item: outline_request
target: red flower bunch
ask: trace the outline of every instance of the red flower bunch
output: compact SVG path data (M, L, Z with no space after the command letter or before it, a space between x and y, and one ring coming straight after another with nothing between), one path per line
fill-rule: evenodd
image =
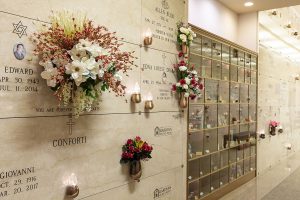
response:
M132 161L147 160L152 158L151 155L153 148L153 147L146 142L141 140L142 139L138 136L137 136L133 139L128 139L125 145L123 145L122 150L122 154L120 162L123 163L131 162Z
M204 84L203 86L202 80L198 75L197 71L192 67L190 66L188 70L189 63L188 65L187 59L182 52L179 52L178 56L180 61L176 64L174 66L176 70L177 79L177 83L172 85L172 91L184 94L185 97L189 97L192 99L194 99L201 96L201 90L205 89L204 88Z
M269 122L269 126L272 127L278 127L280 123L280 122L270 120L272 121Z

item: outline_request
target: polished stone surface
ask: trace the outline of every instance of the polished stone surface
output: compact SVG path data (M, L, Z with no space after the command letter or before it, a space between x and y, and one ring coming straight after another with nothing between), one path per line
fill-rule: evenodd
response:
M262 200L294 200L299 199L300 167L300 152L298 152L289 157L288 158L272 168L265 171L260 175L258 177L243 185L239 188L228 194L220 199L223 200Z

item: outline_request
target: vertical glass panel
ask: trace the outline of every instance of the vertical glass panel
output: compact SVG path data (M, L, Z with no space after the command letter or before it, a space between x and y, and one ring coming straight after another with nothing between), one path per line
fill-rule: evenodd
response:
M227 143L229 134L228 128L226 127L227 128L222 128L218 129L218 150L222 150L226 148Z
M217 103L218 97L218 81L214 80L206 80L205 83L205 102L208 103Z
M206 56L207 57L211 57L211 52L212 54L211 47L211 43L212 43L210 39L203 37L202 38L202 55Z
M245 65L245 53L241 51L239 51L238 54L238 65L242 67L246 66Z
M215 104L208 104L204 106L204 128L208 129L212 128L217 127L217 105Z
M219 104L218 107L218 125L221 126L227 126L229 123L229 105L227 104Z
M251 84L256 84L257 80L256 71L251 71Z
M190 54L189 58L189 62L190 66L194 66L196 68L201 65L201 60L203 59L199 56L194 54Z
M199 160L192 160L194 161L189 161L188 166L188 179L189 181L199 178Z
M249 158L250 156L250 145L251 144L247 143L245 144L244 145L244 158Z
M211 171L213 172L219 169L220 167L219 168L220 164L220 153L218 152L219 153L211 154Z
M221 60L221 44L215 41L213 41L212 44L212 55L213 59Z
M199 191L199 187L200 189L199 185L199 181L197 181L199 180L195 181L191 183L190 183L188 187L189 187L188 200L194 200L198 198L200 196L198 196L200 192Z
M238 81L238 67L234 65L231 65L230 68L230 80L236 82Z
M217 138L218 136L217 129L212 129L214 130L208 130L204 132L204 154L207 154L215 152L219 149L217 149L218 145L218 140L217 142L218 138Z
M228 161L229 163L228 156L228 150L223 150L225 151L221 151L220 154L220 168L224 168L224 167L228 166Z
M230 47L226 45L222 45L222 61L229 63L230 58L229 55L230 51Z
M243 160L243 153L244 155L243 149L243 145L239 145L237 148L237 155L236 160L239 161Z
M209 155L201 158L200 159L200 176L204 176L210 173L211 172L210 163L210 157Z
M222 63L222 80L227 80L225 81L229 80L229 64Z
M241 125L240 128L239 138L238 141L239 139L239 144L244 144L248 142L249 140L249 125L245 124L247 125Z
M228 138L228 129L227 127L225 128L219 128L218 131L218 150L221 150L226 148L226 142Z
M256 105L254 104L250 104L249 107L249 122L257 121L256 120Z
M237 164L237 178L243 175L244 173L244 166L243 161L239 162Z
M200 180L200 198L201 198L209 194L211 190L210 176L206 176L208 177L205 177L201 179Z
M249 88L249 95L250 103L252 104L256 104L256 86L252 85L250 85Z
M189 120L189 130L191 131L200 130L198 129L203 129L203 125L204 121L203 117L204 111L204 105L190 105Z
M240 122L243 123L248 123L249 121L248 105L249 104L241 104L240 107Z
M230 123L235 125L239 123L239 105L237 104L232 104L230 108Z
M211 63L212 63L210 59L204 58L202 58L202 74L201 72L202 77L211 78Z
M245 81L244 73L245 69L241 67L239 67L238 70L238 82L242 83L246 82Z
M250 155L252 156L256 155L256 146L255 145L251 145L250 148Z
M248 85L244 84L240 84L240 103L249 103L249 96L248 96L249 94Z
M221 62L219 61L212 61L212 77L215 79L221 79Z
M219 88L218 91L219 92L218 97L218 103L228 103L229 101L229 83L224 81L219 81L218 88Z
M252 56L251 59L251 69L253 70L257 70L257 57L256 56Z
M237 147L229 149L229 163L233 163L237 162L237 158L236 160L237 154Z
M231 164L229 168L229 178L230 182L235 180L236 178L236 174L237 172L236 168L236 164Z
M250 54L246 54L245 59L245 67L249 69L251 68L251 55Z
M230 126L230 131L229 140L228 144L229 142L229 147L233 147L238 145L238 140L239 130L239 126L237 125L232 125L234 126Z
M202 131L198 131L200 132L195 132L188 135L188 155L190 159L198 156L202 156L203 154L203 136L204 136Z
M246 174L250 172L250 159L245 159L244 162L244 174Z
M228 173L229 169L227 168L226 168L220 171L220 187L221 187L227 184L229 179Z
M211 192L212 192L220 187L220 185L219 172L215 172L217 173L213 173L211 176Z
M194 39L190 46L190 51L191 53L201 55L201 47L202 45L201 40L201 36L199 35L198 34L196 38L194 38Z
M238 63L238 50L236 49L231 49L231 62L232 64L237 65Z
M254 156L255 157L251 157L250 160L250 171L252 171L256 169L256 157Z
M245 83L250 84L251 80L251 70L246 68L245 71Z
M240 91L239 88L240 85L236 83L231 83L230 88L230 103L239 103L240 100L238 99L240 98L239 91Z

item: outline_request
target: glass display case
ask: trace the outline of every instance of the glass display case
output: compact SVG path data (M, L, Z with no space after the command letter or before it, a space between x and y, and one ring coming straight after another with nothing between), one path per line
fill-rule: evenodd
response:
M256 173L256 148L257 90L257 54L239 46L213 35L208 34L200 29L194 28L197 38L191 47L189 53L190 66L192 64L203 80L205 85L202 98L196 101L189 99L188 115L187 168L188 179L187 182L187 199L208 199L211 193L217 193L224 188L229 187L232 181L239 181L248 176L255 177Z

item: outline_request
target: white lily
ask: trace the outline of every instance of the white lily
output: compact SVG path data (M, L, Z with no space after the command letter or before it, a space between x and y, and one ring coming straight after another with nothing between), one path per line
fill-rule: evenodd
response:
M41 76L42 78L47 80L47 85L51 87L55 87L56 85L56 77L58 73L57 68L52 67L48 66L47 65L47 69L41 73Z
M76 60L72 62L72 63L65 66L66 70L66 74L71 74L72 80L73 78L77 86L79 86L81 83L86 81L86 77L83 77L89 74L89 72L85 67L83 62L77 61Z
M187 36L184 34L180 34L180 36L179 36L182 41L182 42L186 42L187 40Z

